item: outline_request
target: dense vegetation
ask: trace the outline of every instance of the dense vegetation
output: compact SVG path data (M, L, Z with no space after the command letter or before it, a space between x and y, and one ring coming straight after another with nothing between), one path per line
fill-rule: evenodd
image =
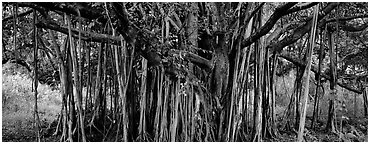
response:
M34 102L34 94L32 84L32 80L29 75L18 72L26 69L21 67L17 67L16 64L11 63L7 63L2 66L2 135L2 141L35 141L36 131L34 124L34 112L33 108ZM53 89L49 86L41 83L38 87L39 94L38 95L38 111L40 119L40 125L43 129L43 133L48 133L52 134L53 130L52 126L56 126L55 121L59 114L62 102L58 95L59 91Z
M367 83L368 3L319 3L315 2L303 3L266 3L262 2L246 3L129 3L33 3L23 2L21 3L3 3L2 30L3 96L3 141L13 141L9 137L13 124L9 116L20 111L26 113L17 115L19 120L27 118L28 124L36 141L44 141L54 135L54 138L47 141L367 141Z

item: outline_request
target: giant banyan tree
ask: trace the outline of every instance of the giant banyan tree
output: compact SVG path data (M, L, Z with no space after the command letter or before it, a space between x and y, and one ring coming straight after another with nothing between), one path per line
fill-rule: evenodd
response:
M366 98L367 76L367 51L368 3L307 2L309 3L287 2L266 3L262 2L217 2L181 3L129 2L96 2L74 3L70 2L42 3L21 2L17 3L3 3L3 36L2 43L3 63L12 62L26 67L35 79L35 88L38 82L51 84L59 89L62 105L54 134L60 136L60 141L233 141L262 141L266 139L273 139L279 136L275 106L276 102L276 78L291 70L296 71L296 83L287 115L295 115L294 119L284 119L286 129L295 129L297 133L297 141L304 141L303 137L306 120L307 101L310 87L319 87L324 83L330 83L330 102L327 125L328 131L335 131L335 108L339 103L336 99L336 89L341 87ZM312 125L316 122L321 96L316 95ZM35 113L37 116L37 91L35 91ZM28 56L23 55L28 51Z

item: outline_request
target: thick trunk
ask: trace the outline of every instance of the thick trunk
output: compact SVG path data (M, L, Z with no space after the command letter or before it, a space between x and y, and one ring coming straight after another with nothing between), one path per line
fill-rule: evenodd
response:
M216 54L213 59L214 59L215 64L213 74L213 81L214 83L210 86L214 88L213 94L214 93L216 100L217 107L219 110L227 105L221 100L225 99L227 86L228 86L229 70L228 71L229 65L229 61L227 55L227 53L223 53L220 49L224 49L222 48L226 45L222 44L219 44L216 49ZM220 118L219 133L219 140L224 139L220 137L223 132L224 127L223 122L225 120L223 116L226 116L221 114ZM219 36L220 42L225 43L225 41L224 36Z
M328 40L329 46L330 64L330 78L331 76L330 85L329 106L328 118L326 130L328 131L335 132L336 132L335 121L335 110L336 92L336 86L337 82L336 77L336 59L334 41L334 36L331 31L328 31Z
M335 106L334 106L335 104L334 100L329 100L329 104L328 117L326 129L327 132L336 132L336 129L334 121L335 111ZM333 92L330 93L333 94ZM333 96L332 94L331 96Z
M302 94L302 81L304 73L304 69L303 69L299 67L297 67L297 71L296 84L296 90L295 97L296 95L295 102L295 108L294 106L295 114L295 123L294 127L296 131L297 130L299 129L300 117L300 112L301 114L300 107L300 102Z
M275 85L276 78L276 74L278 62L277 55L279 54L275 53L274 52L273 63L273 67L271 79L271 86L270 84L271 92L271 102L272 102L270 106L271 108L271 115L272 119L271 124L272 125L271 129L273 136L276 136L278 133L276 122L276 109L275 111L276 103L276 83Z

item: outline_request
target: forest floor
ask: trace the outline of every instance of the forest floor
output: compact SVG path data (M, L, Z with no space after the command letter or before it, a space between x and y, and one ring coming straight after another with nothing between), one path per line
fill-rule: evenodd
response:
M328 132L325 130L325 126L313 129L305 129L305 133L304 138L306 142L368 142L367 119L363 119L363 120L356 122L347 123L342 129L338 128L336 132ZM292 142L296 141L296 137L297 133L296 131L282 131L281 129L279 137L278 135L274 140L269 140L271 141L282 142Z
M306 142L368 142L367 123L367 119L365 118L354 121L350 121L343 126L342 130L337 130L337 133L330 132L326 132L324 126L313 129L305 129L305 135L304 137ZM2 142L33 142L37 141L35 131L31 123L28 123L32 126L23 127L22 126L20 130L19 127L8 127L7 125L3 125L2 130ZM262 140L268 142L292 142L296 141L296 131L284 131L280 130L278 136L273 139L268 139ZM43 126L42 137L41 142L55 142L59 141L60 137L59 135L53 135L55 128L54 126L47 126L50 124L44 123Z

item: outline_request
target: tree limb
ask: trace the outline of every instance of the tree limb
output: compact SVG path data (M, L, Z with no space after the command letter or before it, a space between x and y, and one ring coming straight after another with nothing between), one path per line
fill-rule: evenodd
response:
M20 14L19 14L16 16L17 18L25 16L33 12L32 8L31 10L29 10ZM9 16L3 19L2 21L3 25L9 20L10 20L14 18L14 15L10 15L12 16Z
M256 41L258 39L269 32L273 27L278 20L283 16L287 14L287 10L292 7L297 3L295 2L291 2L293 3L288 3L277 8L276 9L272 15L267 21L265 24L249 37L241 43L241 47L246 47L250 45Z
M339 25L341 26L339 26L342 30L350 32L356 32L365 30L368 26L368 24L366 23L359 26L357 26L349 25L344 22L340 22Z
M287 13L291 13L299 11L305 9L309 8L316 5L317 4L319 3L317 2L314 2L310 3L306 3L298 5L297 5L294 7L290 8L287 12Z
M290 35L285 37L283 40L271 42L267 47L268 48L273 48L273 51L281 52L284 47L291 44L295 42L299 39L309 31L312 24L312 18L311 18L303 25L299 27L294 30L293 34ZM331 3L323 9L319 14L318 19L318 21L322 19L336 7L340 4L338 3ZM318 24L319 27L323 26L326 22L325 19Z
M96 19L104 16L104 9L98 7L94 7L94 8L90 6L86 3L62 3L56 2L58 3L46 2L39 2L34 4L48 9L54 11L59 11L64 12L68 14L72 14L73 15L78 16L78 9L81 13L81 17L83 17L89 19Z
M299 60L298 58L294 58L292 57L287 53L283 53L278 56L282 58L283 58L292 63L303 68L306 66L303 61ZM338 85L350 91L360 94L362 94L362 91L360 90L358 90L342 83L338 82L337 83ZM320 75L329 80L333 79L328 75L320 72ZM312 66L311 69L311 71L317 74L318 73L319 73L318 69L316 67Z
M119 22L115 24L119 33L122 35L127 42L132 44L135 43L137 35L139 30L137 26L136 26L130 21L129 20L128 15L129 15L124 4L113 2L111 3L113 10L112 14L113 12L117 17Z
M80 16L84 18L91 19L96 19L101 18L105 20L104 15L104 9L100 9L99 7L92 7L83 3L74 3L70 4L62 3L29 3L19 3L19 6L24 7L30 7L36 9L40 12L46 17L45 10L51 10L57 12L62 12L78 16L78 11L81 11ZM124 38L127 42L132 44L135 43L136 38L139 30L138 27L131 23L128 18L128 13L125 7L122 3L111 3L112 5L114 14L116 15L119 21L116 25L118 31ZM81 39L87 41L99 42L111 40L113 42L118 42L121 40L120 37L114 37L109 35L93 33L84 31L81 31L82 36ZM47 20L42 20L36 25L41 28L45 28L61 32L68 35L68 28L60 26L55 21ZM144 57L145 58L154 63L160 63L159 59L157 54L152 52L148 49L144 50L139 49ZM72 28L72 36L78 39L78 30ZM144 29L140 32L146 32ZM154 57L156 59L150 59Z
M86 41L101 42L105 42L109 40L109 41L118 42L120 41L120 37L103 34L89 32L85 31L81 31L81 35L82 35L81 39ZM45 19L41 20L35 25L40 28L44 28L53 30L66 34L68 34L68 28L58 25L57 22L56 22L52 20L43 20ZM74 29L70 29L72 30L72 36L76 38L78 38L78 30Z
M368 15L367 14L363 14L363 15L352 16L337 18L333 18L326 20L327 23L334 22L338 21L336 20L341 21L346 21L355 19L360 18L368 18Z
M175 49L171 49L169 52L170 55L178 55L178 56L195 64L202 68L209 69L213 66L210 65L212 65L210 61L198 55L191 52L177 50Z

